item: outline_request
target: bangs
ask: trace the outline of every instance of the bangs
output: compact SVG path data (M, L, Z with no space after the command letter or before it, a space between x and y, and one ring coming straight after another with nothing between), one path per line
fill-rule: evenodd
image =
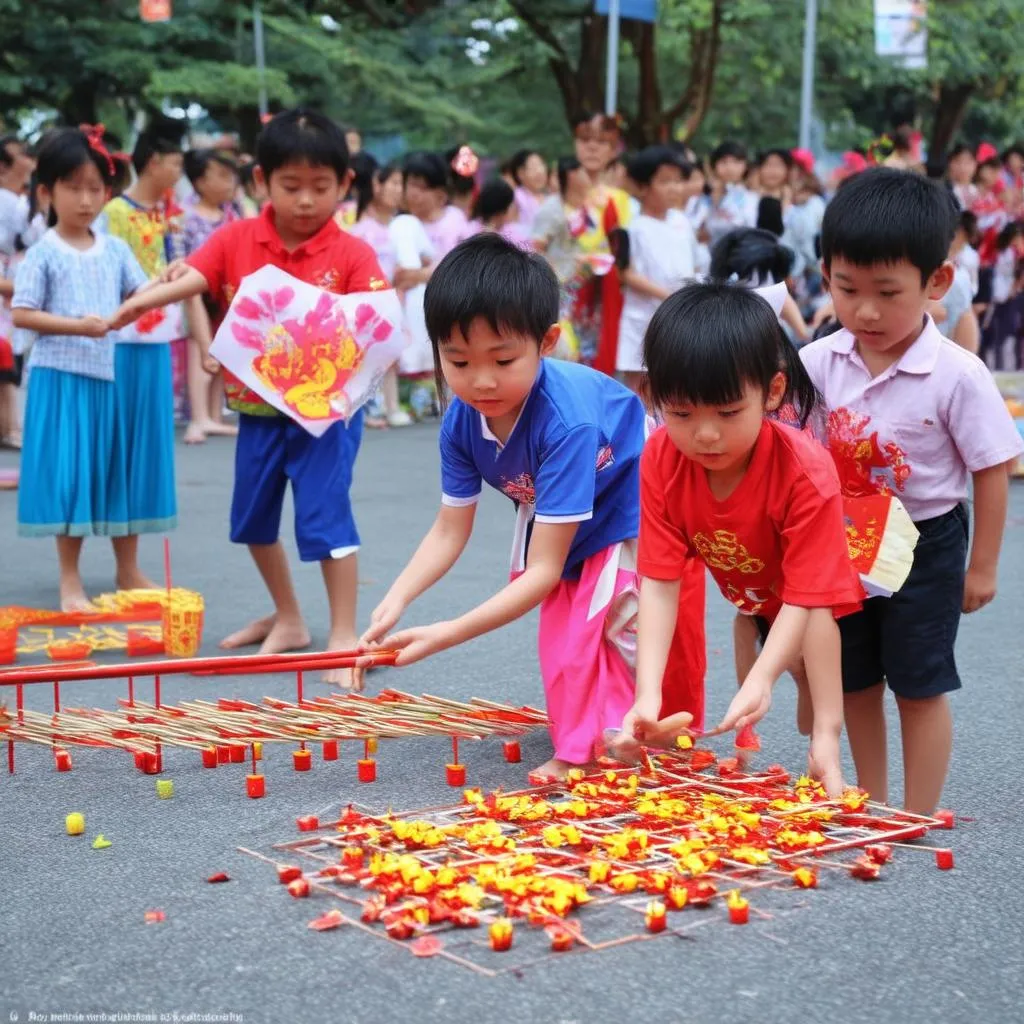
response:
M474 320L483 319L496 334L516 336L533 340L539 344L550 327L558 321L559 293L557 279L542 256L524 251L494 233L484 233L469 239L458 246L441 261L427 286L424 302L426 327L435 349L450 342L456 327L464 338L468 336Z
M306 164L314 168L324 167L332 169L340 182L349 169L349 156L344 134L339 126L324 115L311 111L293 110L275 116L260 135L257 146L257 160L267 179L275 172L287 164Z
M784 337L769 303L745 288L727 284L689 285L666 300L653 316L644 339L644 356L651 399L658 407L672 404L725 405L741 400L749 383L766 391L780 368L780 353Z
M941 185L912 172L881 168L860 173L846 181L826 208L821 231L822 259L828 269L836 256L856 266L891 265L908 262L918 269L924 283L946 259L955 231L957 215L955 200Z

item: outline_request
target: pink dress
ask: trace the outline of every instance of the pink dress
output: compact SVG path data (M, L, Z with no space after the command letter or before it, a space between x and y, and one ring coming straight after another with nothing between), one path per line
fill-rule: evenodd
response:
M544 197L539 197L529 190L522 186L516 186L514 190L515 198L519 214L518 223L522 226L528 237L532 232L533 223Z
M361 239L372 247L377 257L378 262L388 281L393 281L397 265L397 253L391 234L389 225L383 224L374 217L369 215L365 215L348 229L349 233Z
M440 218L431 222L422 222L434 251L435 259L439 261L460 243L474 233L469 221L463 212L456 207L450 205L445 208Z

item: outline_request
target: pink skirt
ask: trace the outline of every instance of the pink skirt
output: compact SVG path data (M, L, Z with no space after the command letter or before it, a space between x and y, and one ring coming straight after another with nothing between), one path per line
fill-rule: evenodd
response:
M574 764L584 764L593 760L605 729L618 729L634 701L637 598L635 563L635 540L614 545L586 559L579 580L562 580L541 605L538 646L555 758Z

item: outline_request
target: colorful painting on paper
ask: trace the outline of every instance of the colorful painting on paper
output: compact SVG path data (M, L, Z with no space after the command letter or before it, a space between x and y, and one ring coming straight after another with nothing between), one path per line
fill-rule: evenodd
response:
M255 393L317 437L323 434L335 421L347 419L373 396L388 368L396 361L406 343L405 333L396 327L401 311L394 291L335 296L268 265L243 280L211 347L211 354Z

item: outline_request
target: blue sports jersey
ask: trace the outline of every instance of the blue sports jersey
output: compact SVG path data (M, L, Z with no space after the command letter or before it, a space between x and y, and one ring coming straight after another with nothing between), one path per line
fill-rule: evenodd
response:
M616 543L637 538L639 527L639 461L645 437L645 415L642 403L632 392L610 377L582 365L543 359L536 379L505 446L500 444L479 412L455 398L445 415L440 434L443 503L454 507L476 503L484 480L511 498L520 511L520 520L555 523L576 522L580 524L566 560L563 579L576 578L585 559ZM529 529L523 531L521 551L513 556L513 568L523 567Z

